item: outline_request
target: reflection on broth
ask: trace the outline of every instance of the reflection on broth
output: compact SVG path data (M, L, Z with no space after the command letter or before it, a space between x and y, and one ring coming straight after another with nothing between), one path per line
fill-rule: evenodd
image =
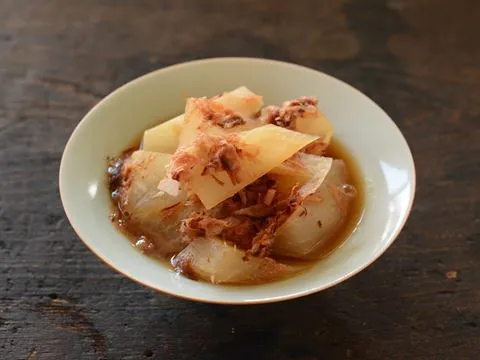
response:
M217 284L258 284L285 278L306 270L315 262L331 253L353 232L362 214L364 190L361 174L353 158L341 143L332 137L333 129L330 123L318 109L316 98L304 97L285 102L280 106L263 106L263 98L242 87L212 98L191 98L187 101L185 113L146 131L143 136L141 150L137 144L110 162L108 169L109 184L115 209L111 219L137 248L145 254L163 261L187 277Z

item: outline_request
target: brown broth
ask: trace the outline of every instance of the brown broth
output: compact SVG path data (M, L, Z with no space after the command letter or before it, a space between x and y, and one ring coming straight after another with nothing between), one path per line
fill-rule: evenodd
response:
M276 256L274 258L290 265L303 265L306 272L314 264L321 259L326 257L342 245L350 236L354 232L360 221L363 214L365 195L365 186L362 173L357 163L346 146L333 136L331 143L324 154L335 159L340 159L344 161L347 169L348 183L354 186L356 190L356 195L353 199L350 205L348 215L340 229L311 254L306 256L302 259L295 259ZM148 239L143 236L142 229L129 223L128 217L121 213L120 207L115 198L115 187L118 186L118 177L112 177L110 173L108 180L108 186L112 195L112 200L113 208L111 219L116 224L118 229L128 238L131 243L146 255L156 259L167 266L171 267L170 256L167 257L157 252L149 246ZM127 157L140 146L140 140L137 140L117 158L117 161L121 161ZM135 245L139 239L143 239L142 246ZM278 279L296 276L298 272Z

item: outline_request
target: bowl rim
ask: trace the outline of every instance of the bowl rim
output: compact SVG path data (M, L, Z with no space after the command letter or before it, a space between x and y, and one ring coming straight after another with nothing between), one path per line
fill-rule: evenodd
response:
M405 137L393 119L374 101L368 96L353 86L340 79L316 69L293 63L273 59L254 57L213 57L187 61L166 66L139 76L125 83L112 91L92 107L82 118L74 128L64 148L61 158L59 169L59 190L62 206L69 222L75 233L82 241L87 248L108 266L117 272L139 284L158 292L178 298L204 303L231 305L246 305L271 303L290 300L310 295L330 288L356 275L372 264L386 252L397 238L403 229L410 216L415 199L417 178L415 164L412 152ZM259 298L244 300L232 300L208 299L180 294L157 287L131 275L111 263L102 253L95 251L86 239L81 235L81 231L74 224L73 219L66 206L63 181L65 169L65 158L74 139L79 131L85 124L88 117L110 99L127 88L147 78L156 76L160 73L164 73L190 66L208 62L239 62L237 61L252 62L274 63L325 76L341 83L377 107L391 123L397 134L404 142L407 150L405 154L411 164L412 175L411 182L412 189L407 208L404 214L404 218L395 231L376 254L360 266L325 285L314 286L306 290L275 297Z

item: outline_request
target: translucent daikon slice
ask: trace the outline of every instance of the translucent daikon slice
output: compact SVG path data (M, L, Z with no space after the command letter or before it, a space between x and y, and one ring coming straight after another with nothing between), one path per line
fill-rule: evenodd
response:
M124 162L122 173L126 180L123 185L120 193L121 197L121 202L123 209L133 216L140 218L147 216L151 213L167 208L184 200L187 192L179 190L177 194L173 194L158 189L158 185L166 176L166 171L165 167L171 159L172 155L142 150L137 150Z
M329 143L333 134L333 126L323 113L318 110L314 113L307 113L303 116L296 118L296 131L300 132L314 135L319 136L324 143L325 143L327 147Z
M179 145L179 140L180 134L184 125L184 113L176 117L145 131L142 142L144 150L153 151L172 154L176 150ZM260 109L263 104L262 97L255 94L246 87L242 86L230 92L225 93L221 96L214 99L215 102L222 104L246 117L251 117Z
M200 133L205 133L213 135L218 135L239 132L251 129L263 124L257 119L253 118L253 114L258 110L261 103L261 98L256 96L248 101L244 98L235 96L233 93L228 93L217 99L197 98L188 98L185 110L184 125L179 137L179 145L184 146L191 144ZM256 111L251 112L252 102Z
M171 160L171 155L140 150L133 153L125 162L122 168L122 183L118 192L119 200L125 218L130 230L134 229L134 233L145 237L155 246L151 253L166 256L181 251L186 245L182 243L178 229L183 218L190 215L194 211L198 211L201 207L200 203L186 204L187 192L172 180L165 177L166 173L165 165Z
M188 184L192 191L196 193L206 208L209 209L228 198L232 196L240 190L282 163L302 148L317 139L315 136L300 133L272 125L266 125L238 134L240 149L244 155L238 160L237 169L239 169L236 173L237 181L233 182L230 175L224 171L219 171L213 174L205 175L201 175L201 171L192 172L193 175Z
M305 197L316 191L322 183L330 170L333 161L331 158L308 154L299 152L279 166L273 169L269 174L272 178L276 180L278 189L281 193L288 194L295 185L300 186L299 195Z
M143 136L142 147L144 150L172 154L177 149L179 142L179 138L184 122L184 115L182 114L145 131Z
M347 174L344 162L340 160L334 160L332 166L321 187L313 194L306 198L301 207L290 217L279 231L273 245L273 253L280 255L294 257L303 257L313 252L321 246L326 244L339 230L346 220L350 203L354 194L346 192L343 188L347 181Z
M308 180L312 175L308 168L305 165L303 161L302 162L304 153L299 152L295 154L291 157L284 161L283 163L271 170L271 174L283 176L289 176L298 177L303 182Z
M224 94L215 100L223 105L228 108L231 109L245 117L251 117L255 115L260 109L263 105L263 101L262 96L257 95L244 86L242 86L230 92Z
M271 258L260 258L252 257L245 261L245 252L222 240L217 238L198 238L191 243L176 256L173 261L173 265L179 270L192 277L200 279L217 284L221 283L230 284L252 284L275 280L297 271L301 270L301 267L282 264Z
M169 257L181 251L188 244L183 241L183 235L179 231L181 221L192 213L201 209L201 204L195 203L182 202L168 208L160 209L156 211L150 212L148 216L133 217L129 222L141 230L141 234L155 244L154 253L162 258Z

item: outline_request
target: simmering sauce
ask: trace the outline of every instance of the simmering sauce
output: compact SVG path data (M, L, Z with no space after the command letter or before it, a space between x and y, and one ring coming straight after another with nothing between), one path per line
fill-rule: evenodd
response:
M338 139L333 138L325 154L325 156L343 160L347 169L348 179L348 183L354 186L356 190L356 196L352 199L347 216L342 225L337 232L321 243L315 251L301 259L294 259L276 256L276 259L280 260L284 263L292 265L301 264L307 269L316 262L330 254L343 244L355 230L362 216L364 207L365 189L362 173L353 157L347 148ZM128 220L128 215L121 212L119 207L117 193L120 182L120 173L123 162L134 151L138 149L140 145L140 141L137 142L126 150L115 160L110 162L108 170L108 184L112 199L113 208L111 217L112 221L117 227L129 240L133 245L145 254L158 260L165 265L171 267L170 258L175 254L166 254L155 247L142 232L140 228L131 224Z

